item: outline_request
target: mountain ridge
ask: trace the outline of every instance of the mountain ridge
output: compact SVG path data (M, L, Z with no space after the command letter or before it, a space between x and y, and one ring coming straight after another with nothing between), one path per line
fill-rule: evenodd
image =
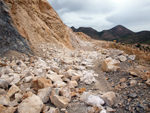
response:
M84 33L90 36L91 36L91 38L99 40L103 40L110 41L117 40L118 42L129 43L133 43L131 44L138 43L150 44L150 31L144 31L134 32L125 27L121 25L118 25L110 29L101 31L99 32L94 29L90 27L79 27L77 30L75 27L71 27L74 32L78 32L79 31ZM91 32L94 30L96 32Z

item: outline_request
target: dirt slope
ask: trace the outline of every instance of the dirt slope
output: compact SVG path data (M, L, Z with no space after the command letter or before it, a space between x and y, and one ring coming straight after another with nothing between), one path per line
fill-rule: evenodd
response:
M35 51L38 45L38 43L42 43L45 42L55 44L62 45L71 49L78 47L80 47L82 42L80 38L73 33L71 29L64 24L58 15L55 11L47 1L48 0L0 0L7 8L8 10L7 12L9 16L10 22L11 20L13 24L11 28L17 30L22 37L23 40L28 40L23 42L27 44L29 41L29 45L32 50ZM14 45L13 43L10 45ZM9 47L12 48L12 46Z

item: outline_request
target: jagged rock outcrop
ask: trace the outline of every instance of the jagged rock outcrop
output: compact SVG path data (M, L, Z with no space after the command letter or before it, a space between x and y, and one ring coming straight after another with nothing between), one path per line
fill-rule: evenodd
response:
M25 53L31 53L31 51L28 44L28 40L24 39L19 33L18 30L13 26L15 26L14 23L11 18L8 11L9 11L9 9L5 4L3 1L4 0L0 0L0 54L7 52L9 50L14 50Z
M71 29L64 24L58 15L48 2L47 0L0 0L1 4L1 8L0 24L1 28L3 28L1 32L0 30L1 49L1 53L10 50L18 50L16 51L27 53L33 51L33 52L37 51L37 47L39 43L44 42L62 45L71 49L78 47L80 47L82 42L79 37L75 35Z

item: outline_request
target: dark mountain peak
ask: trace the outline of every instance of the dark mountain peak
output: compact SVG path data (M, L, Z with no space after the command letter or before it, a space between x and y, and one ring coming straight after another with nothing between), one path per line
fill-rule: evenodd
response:
M75 33L77 29L73 26L71 28Z
M118 28L118 27L122 28L126 28L125 27L121 25L118 25L113 28Z
M114 35L114 36L119 38L123 37L134 34L135 33L125 27L121 25L118 25L114 27L109 30L108 31Z
M126 32L134 33L132 31L121 25L118 25L114 27L109 30L111 31L123 32L121 31Z
M96 30L91 27L79 27L78 30L87 30L97 32Z
M80 27L77 29L73 27L70 28L75 32L82 32L95 39L99 39L99 32L94 29L91 27Z
M76 29L73 25L71 28Z

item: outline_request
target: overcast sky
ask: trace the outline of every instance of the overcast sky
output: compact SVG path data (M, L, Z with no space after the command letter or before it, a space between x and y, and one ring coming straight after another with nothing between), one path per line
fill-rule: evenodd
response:
M128 28L133 31L138 32L136 31L149 30L150 32L150 0L48 0L51 5L59 15L60 17L66 25L70 27L73 26L77 28L80 27L91 27L97 30L97 31L101 31L105 29L109 29L117 25L122 25Z

